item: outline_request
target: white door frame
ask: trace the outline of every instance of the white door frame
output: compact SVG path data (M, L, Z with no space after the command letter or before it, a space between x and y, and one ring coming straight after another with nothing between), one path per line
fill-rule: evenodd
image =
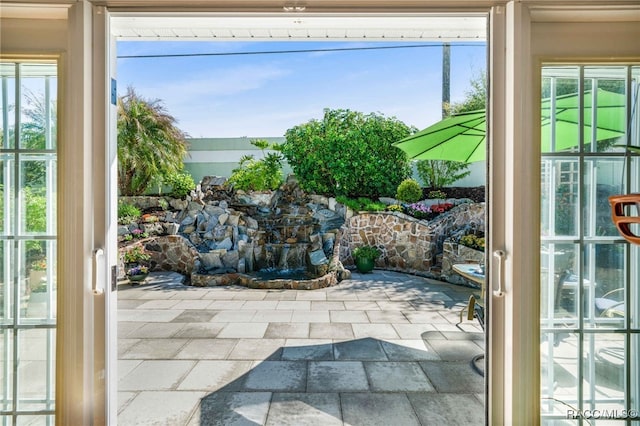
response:
M489 129L491 133L489 201L492 207L489 218L490 252L499 249L506 252L502 283L505 295L495 296L489 291L490 322L488 331L489 395L487 402L490 424L527 424L539 418L539 143L539 128L533 125L539 120L539 69L543 60L564 59L639 59L637 2L621 0L599 1L570 1L571 6L558 7L560 1L538 0L460 0L455 3L455 13L476 12L491 8ZM95 400L115 402L114 388L105 389L104 373L110 376L108 360L115 357L115 338L107 324L94 321L108 313L114 294L94 295L92 257L96 247L111 253L114 247L108 238L115 215L111 206L105 172L113 167L113 152L107 152L109 74L107 65L109 38L105 10L86 1L59 0L69 11L66 49L62 47L60 120L62 124L60 149L59 264L59 320L57 359L57 423L70 425L114 422L112 408ZM324 12L361 12L380 11L419 12L442 11L452 7L451 1L373 0L371 7L354 0L324 2L307 0L308 11L315 5ZM104 257L98 277L97 290L106 288L113 259ZM203 10L203 1L164 0L159 8L177 11L191 3ZM265 0L256 2L252 12L274 11L281 8L281 2ZM106 0L121 11L144 4L136 0ZM233 10L234 2L210 0L208 10ZM499 276L494 259L488 285L491 290L497 290ZM12 29L3 26L3 35ZM145 6L147 12L155 7Z

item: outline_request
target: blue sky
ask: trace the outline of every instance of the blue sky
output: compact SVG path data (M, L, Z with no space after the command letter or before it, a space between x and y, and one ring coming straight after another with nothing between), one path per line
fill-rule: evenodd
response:
M161 99L170 114L177 118L179 127L193 137L266 137L283 136L287 129L315 118L321 118L324 108L346 108L366 113L375 112L396 117L407 124L421 129L441 119L441 88L442 48L438 46L425 48L284 54L170 58L119 58L117 64L118 93L123 94L130 85L144 98ZM213 52L238 52L408 45L400 42L373 43L333 42L121 42L117 45L118 55L132 55ZM451 46L451 102L461 101L468 90L470 80L485 70L486 47L484 43Z

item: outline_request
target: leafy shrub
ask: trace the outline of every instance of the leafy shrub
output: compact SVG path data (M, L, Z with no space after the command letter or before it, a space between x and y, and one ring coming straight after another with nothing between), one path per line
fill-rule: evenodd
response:
M468 164L454 161L438 160L422 160L417 162L417 172L425 187L440 188L447 186L469 175Z
M196 186L192 176L188 173L184 172L174 172L166 175L163 180L166 184L172 188L171 195L176 198L182 198L189 194Z
M269 143L265 140L257 139L259 140L252 140L251 144L261 149L263 155L262 159L256 160L253 155L246 155L241 158L239 167L233 170L228 182L236 189L247 191L254 191L275 190L281 185L283 180L282 169L283 156L279 153L265 153L265 149L270 148ZM280 145L274 144L270 147L275 150L280 150Z
M475 250L484 251L485 247L485 238L474 234L463 235L459 240L459 244L475 249Z
M358 259L368 259L375 260L381 255L381 251L377 247L373 246L367 246L360 246L355 248L352 253L352 257L357 260Z
M403 212L404 210L404 209L401 205L395 204L394 204L386 207L387 212L388 211Z
M412 179L404 179L397 188L396 197L398 200L410 203L413 203L420 200L422 197L422 190L418 182Z
M345 195L353 198L360 196L375 198L381 196L393 196L397 187L402 180L411 174L406 155L392 144L407 136L414 130L395 118L389 118L376 114L368 114L347 110L335 110L325 109L322 120L313 120L287 130L285 134L286 140L282 147L282 151L297 177L302 188L307 191L327 195Z
M135 206L131 204L127 203L120 202L118 205L118 223L124 225L132 223L137 221L141 216L141 211Z

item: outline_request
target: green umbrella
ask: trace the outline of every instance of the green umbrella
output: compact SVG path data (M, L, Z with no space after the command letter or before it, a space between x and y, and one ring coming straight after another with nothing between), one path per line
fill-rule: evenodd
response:
M486 160L486 113L483 109L450 116L417 133L399 141L395 145L407 153L408 158L417 160L430 159L448 160L468 163ZM558 96L555 101L555 112L552 120L551 99L544 99L541 105L542 135L541 146L543 152L555 152L573 149L579 147L578 118L578 106L579 98L577 94ZM624 136L626 119L625 112L626 99L624 95L598 89L596 100L596 124L595 135L597 142ZM584 144L590 144L592 137L592 109L593 97L590 91L584 93ZM554 147L551 143L552 129L555 131Z

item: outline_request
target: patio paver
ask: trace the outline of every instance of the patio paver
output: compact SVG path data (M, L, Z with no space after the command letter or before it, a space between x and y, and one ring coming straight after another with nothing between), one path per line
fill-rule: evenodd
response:
M148 283L135 287L121 286L118 293L119 305L119 425L157 424L186 425L373 425L484 424L483 379L472 370L470 362L472 356L482 353L484 335L477 323L469 322L457 326L454 321L471 292L464 288L406 274L377 270L370 274L353 274L353 278L331 288L309 291L285 290L254 290L236 286L207 288L184 287L177 273L152 273Z

